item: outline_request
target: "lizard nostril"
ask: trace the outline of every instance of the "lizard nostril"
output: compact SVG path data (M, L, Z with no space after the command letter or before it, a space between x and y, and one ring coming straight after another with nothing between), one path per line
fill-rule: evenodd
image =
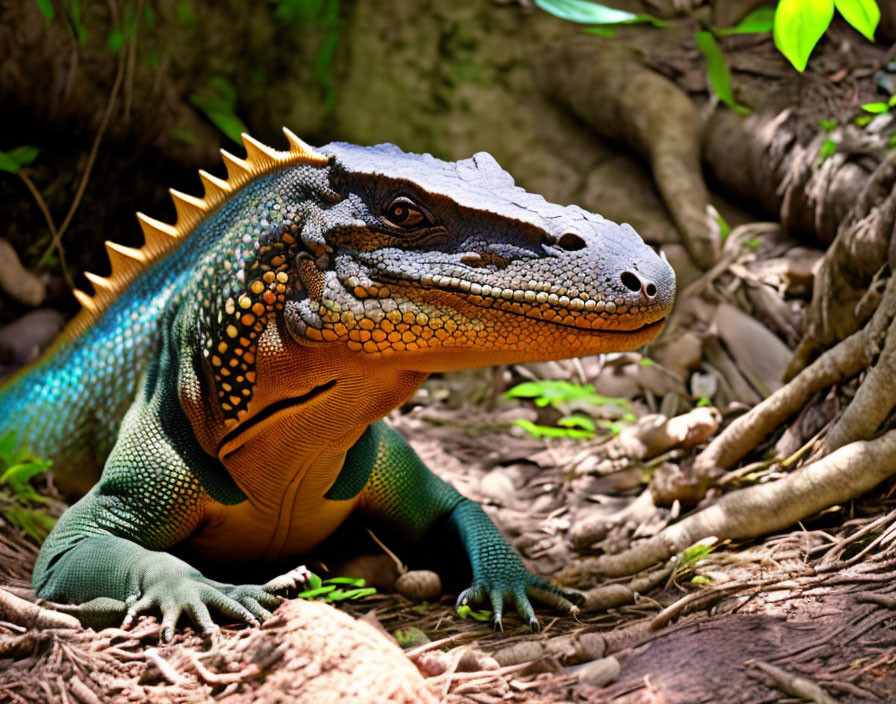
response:
M624 286L631 291L638 292L641 290L641 281L634 273L627 271L621 274L620 279Z
M653 282L648 280L646 281L636 274L630 271L625 271L620 276L620 281L629 290L636 293L640 292L643 299L649 301L655 298L658 292L657 285Z
M557 241L557 246L567 251L577 251L583 249L587 246L585 240L579 235L573 232L565 232Z

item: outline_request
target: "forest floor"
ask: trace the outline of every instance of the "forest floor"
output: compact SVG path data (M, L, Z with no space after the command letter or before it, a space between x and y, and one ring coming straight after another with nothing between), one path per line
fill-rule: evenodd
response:
M593 601L605 605L571 617L539 609L543 632L533 635L510 611L503 633L493 633L488 623L456 616L452 598L465 577L441 574L455 591L421 604L381 587L395 579L395 564L359 531L348 544L369 544L371 556L350 555L343 565L331 564L332 573L362 576L381 591L338 606L391 637L397 633L436 701L484 704L503 702L650 702L893 701L896 696L896 550L896 484L889 482L855 502L835 507L792 529L753 541L704 541L667 564L622 580L607 580L589 571L589 553L619 551L681 517L689 507L645 505L645 484L657 469L686 461L719 426L742 414L773 389L794 346L820 252L783 237L774 226L733 238L720 268L683 282L672 333L645 353L498 368L433 377L391 419L428 465L472 499L479 500L535 572L579 589L603 588ZM0 702L280 702L284 693L264 688L275 675L303 668L303 645L291 636L288 602L261 631L227 626L213 639L201 639L187 624L171 643L159 644L156 620L144 616L129 630L28 629L0 619ZM717 483L724 489L774 480L788 465L770 458L796 458L810 450L853 387L846 383L834 393L813 398L798 421L771 438ZM0 581L9 592L33 601L30 578L37 543L0 518ZM684 418L697 439L652 443L647 427L659 415ZM529 381L528 398L506 397L507 390ZM589 525L587 541L576 538Z

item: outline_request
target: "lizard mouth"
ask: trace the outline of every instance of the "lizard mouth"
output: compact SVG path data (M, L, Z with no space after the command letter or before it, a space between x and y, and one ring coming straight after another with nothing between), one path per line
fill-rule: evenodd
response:
M445 294L455 297L476 308L512 315L577 331L624 336L641 336L654 329L657 335L664 324L669 306L646 306L646 310L617 312L619 306L614 302L609 302L540 292L486 287L470 290L474 286L471 282L442 276L435 276L430 279L418 280L391 278L383 284ZM633 327L626 327L626 323L630 323Z
M644 316L625 313L619 315L575 309L569 306L557 305L539 305L524 301L491 298L487 300L481 296L453 288L433 287L429 289L454 296L477 308L528 319L538 323L551 325L582 333L639 337L654 331L650 339L658 335L666 321L665 310L648 310ZM631 327L619 327L619 323L624 324L629 316L631 321L642 324ZM648 322L642 322L646 316Z
M541 324L546 324L582 333L592 333L602 335L617 335L623 337L641 337L652 332L651 339L659 334L666 321L667 317L663 316L637 327L627 328L617 328L603 327L596 324L606 322L606 319L597 315L591 316L585 314L577 317L584 323L580 325L563 321L556 318L552 319L545 318L541 315L532 315L527 312L541 309L533 308L516 310L506 305L502 305L505 301L496 301L487 305L471 299L471 296L455 291L444 291L457 296L473 306L528 319Z

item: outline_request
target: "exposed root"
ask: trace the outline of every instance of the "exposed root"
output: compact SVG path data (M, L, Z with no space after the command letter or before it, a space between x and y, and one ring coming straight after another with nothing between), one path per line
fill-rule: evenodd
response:
M691 100L674 83L646 67L630 49L617 45L610 46L587 39L579 42L566 42L549 51L545 58L542 82L548 92L566 102L575 113L605 136L625 142L649 161L657 186L693 261L704 269L711 267L719 258L719 237L707 209L709 201L700 163L699 119Z
M831 697L817 684L803 677L791 674L776 666L760 661L751 661L752 664L770 677L778 688L788 694L802 698L818 704L836 704L836 700Z
M744 456L785 420L801 409L813 394L856 374L868 365L864 335L856 333L823 355L793 380L726 427L695 460L689 475L679 488L678 498L693 500L701 498L717 476ZM667 501L671 498L667 493L662 500Z
M812 300L807 311L806 332L787 371L787 378L791 378L822 350L828 348L859 329L866 322L857 315L859 305L875 274L889 258L892 265L891 243L893 224L896 219L896 192L892 189L896 180L896 155L890 153L869 178L849 215L840 226L835 239L829 248L815 281Z
M598 447L594 453L598 459L607 460L585 471L577 469L576 476L588 473L593 474L605 474L618 468L612 461L625 458L626 465L655 457L674 448L690 449L708 439L718 428L721 421L721 415L717 409L710 407L701 407L679 416L668 418L661 414L652 414L642 417L635 423L623 429L618 436Z
M858 388L855 396L827 435L826 443L829 450L834 450L856 440L868 439L874 435L896 405L896 386L893 382L896 377L896 324L891 324L887 333L884 348L877 362L869 371L863 382Z
M847 501L870 489L896 472L896 431L891 431L878 438L849 444L777 481L753 486L727 494L716 503L666 528L658 534L619 554L602 556L593 560L593 564L601 574L612 576L631 574L668 558L704 538L714 536L723 539L751 538L788 527L798 521L834 505Z
M614 527L629 524L639 525L646 522L658 512L651 490L645 490L633 501L617 512L609 516L599 515L588 515L576 521L571 527L568 536L575 548L583 549L606 536ZM571 569L570 574L574 573L578 564L574 564ZM560 574L565 578L566 570Z
M72 616L42 608L31 602L16 596L5 590L0 589L0 620L8 621L25 628L45 629L50 628L68 628L81 629L81 623Z

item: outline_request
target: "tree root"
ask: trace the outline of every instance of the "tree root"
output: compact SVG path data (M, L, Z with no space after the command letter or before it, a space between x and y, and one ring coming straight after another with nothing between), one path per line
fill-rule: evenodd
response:
M836 700L829 696L820 686L804 677L791 674L774 665L758 661L750 661L750 663L770 677L778 688L786 693L812 702L816 704L837 704Z
M840 226L836 237L827 252L820 270L815 278L813 297L807 312L806 332L788 368L785 378L792 378L822 350L828 348L857 330L866 322L857 314L859 305L874 276L888 259L892 269L896 261L896 252L892 252L892 232L896 214L896 154L890 153L866 182L852 210Z
M876 439L851 443L777 481L753 486L723 496L717 503L686 518L630 549L615 555L604 555L590 562L602 575L615 576L631 574L670 557L702 539L713 536L723 539L738 539L751 538L788 527L796 522L834 505L847 501L870 489L896 472L896 431L891 431Z
M38 605L16 596L5 590L0 589L0 620L5 620L26 628L44 629L51 628L69 628L80 629L82 624L73 616L42 608Z
M614 461L626 459L626 466L635 462L653 458L674 448L690 449L705 441L717 430L721 421L721 415L718 410L712 407L701 407L679 416L668 418L661 414L652 414L642 417L635 423L623 429L618 436L595 449L594 455L600 462L595 466L589 464L586 471L576 469L576 476L587 474L606 474L619 468Z
M690 470L672 478L658 472L650 486L657 505L667 505L677 499L690 504L700 500L718 476L751 450L779 425L802 408L812 395L856 374L867 367L880 349L884 336L889 341L890 348L896 349L896 332L889 332L896 313L896 277L891 277L887 283L883 296L870 322L860 331L847 338L826 352L790 382L727 426L696 458ZM829 449L835 449L857 439L866 439L875 432L896 402L896 391L886 380L892 379L896 362L892 357L896 352L885 350L878 364L881 370L875 376L877 383L863 385L852 404L847 409L828 445Z
M649 161L658 188L694 263L705 269L711 267L719 258L719 239L713 219L708 214L708 195L701 171L699 118L688 96L672 82L643 65L631 49L617 45L611 46L589 40L565 42L549 50L544 60L541 83L550 94L567 103L574 112L603 135L626 143Z

